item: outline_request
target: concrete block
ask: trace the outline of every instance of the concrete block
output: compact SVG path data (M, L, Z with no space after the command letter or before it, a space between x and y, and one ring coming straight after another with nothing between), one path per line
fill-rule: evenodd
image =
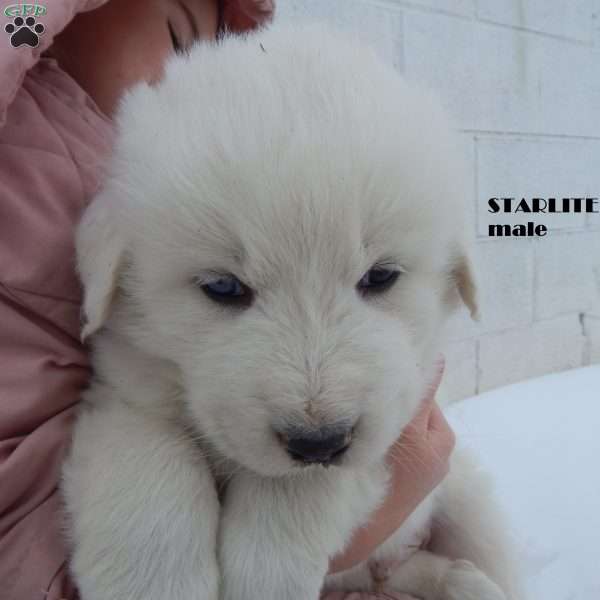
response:
M462 128L489 131L541 133L565 135L600 136L600 121L598 115L600 47L592 47L473 21L430 13L406 12L404 16L405 51L404 60L407 75L438 92Z
M468 222L472 228L473 235L477 235L477 207L476 184L476 167L475 144L475 136L470 133L463 133L459 135L460 145L457 150L464 158L467 169L466 175L468 179L467 190L468 195L466 200L467 206L469 212L468 217Z
M527 327L533 322L533 244L529 239L521 240L483 241L477 242L474 262L477 275L481 321L474 324L466 310L461 310L450 320L447 334L450 340L454 341L471 338L478 335L510 329Z
M583 322L584 326L584 332L586 340L586 364L600 364L600 316L598 318L586 315Z
M595 2L588 0L571 0L564 2L541 0L529 0L517 2L513 0L477 0L477 15L479 19L526 29L590 43L592 39L593 18Z
M589 229L600 230L600 212L596 213L588 213L586 217L586 224ZM597 192L595 196L600 199L600 192Z
M389 1L402 7L412 8L418 6L438 12L466 16L473 16L475 13L475 8L476 0L389 0Z
M535 245L536 284L534 294L535 320L546 319L565 313L574 312L584 313L593 310L600 310L600 234L596 232L577 232L569 234L557 234L538 241Z
M477 137L478 200L478 234L488 237L489 225L526 223L531 221L537 224L543 224L551 230L575 228L583 228L586 224L587 213L559 213L549 214L520 212L516 213L489 213L488 200L493 197L531 198L592 197L600 196L600 169L596 167L600 153L600 140L534 139Z
M546 321L541 321L527 328L496 334L483 335L479 340L479 392L484 391L508 384L550 373L557 372L581 366L583 362L586 341L578 315L573 314Z

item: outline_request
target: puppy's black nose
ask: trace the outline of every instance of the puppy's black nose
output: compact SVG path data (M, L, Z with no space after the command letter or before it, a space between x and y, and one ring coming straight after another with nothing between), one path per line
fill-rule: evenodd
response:
M327 465L339 459L347 450L351 441L351 428L326 427L321 429L313 431L288 430L285 434L281 436L289 455L295 460L305 463L316 463Z

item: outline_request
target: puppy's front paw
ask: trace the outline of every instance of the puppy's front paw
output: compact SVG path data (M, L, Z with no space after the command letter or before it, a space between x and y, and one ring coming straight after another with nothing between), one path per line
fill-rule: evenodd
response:
M506 597L498 585L488 578L485 574L469 561L463 560L457 560L452 563L440 586L440 590L436 600L506 600Z

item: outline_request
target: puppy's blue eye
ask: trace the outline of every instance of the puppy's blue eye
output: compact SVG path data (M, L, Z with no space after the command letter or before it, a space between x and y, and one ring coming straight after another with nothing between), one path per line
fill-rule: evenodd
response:
M252 301L252 293L249 288L232 275L222 275L216 279L206 282L197 282L199 286L209 298L219 303L226 304L249 305Z
M395 282L401 274L400 270L381 267L373 267L362 277L357 286L359 290L365 293L382 292L390 288Z
M205 288L214 294L224 296L238 296L243 294L243 290L240 282L235 277L222 277L212 282L205 284Z

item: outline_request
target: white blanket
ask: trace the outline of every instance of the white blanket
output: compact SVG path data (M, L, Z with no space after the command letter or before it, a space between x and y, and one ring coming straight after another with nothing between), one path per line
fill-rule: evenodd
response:
M453 405L446 411L461 443L476 449L484 466L493 473L499 498L510 518L525 576L529 600L598 600L600 594L600 365L542 377L488 392Z

